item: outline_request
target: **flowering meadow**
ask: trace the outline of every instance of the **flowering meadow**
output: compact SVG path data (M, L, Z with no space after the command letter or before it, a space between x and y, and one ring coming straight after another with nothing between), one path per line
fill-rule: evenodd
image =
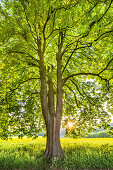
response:
M62 138L61 140L61 144L63 149L65 153L65 155L62 159L58 160L57 159L49 160L43 157L43 153L45 149L46 142L46 138L39 138L32 140L32 138L26 138L20 139L14 138L11 140L10 138L8 141L0 140L0 170L7 170L11 169L18 170L42 170L47 169L45 170L50 169L53 167L64 169L70 169L68 170L75 169L102 169L113 168L113 138L106 138L80 139Z

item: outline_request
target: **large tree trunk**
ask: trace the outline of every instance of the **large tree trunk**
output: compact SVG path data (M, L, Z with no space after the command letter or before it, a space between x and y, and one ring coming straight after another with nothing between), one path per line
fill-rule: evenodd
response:
M50 158L53 157L62 157L63 155L63 151L61 147L60 140L60 130L61 120L61 116L58 114L56 114L54 104L54 92L53 83L51 79L51 77L48 82L48 89L49 87L48 94L48 105L49 111L48 115L47 128L47 142L46 147L45 156Z
M45 153L44 155L49 158L55 157L58 158L62 157L64 153L61 147L60 140L60 126L61 118L56 117L52 117L51 115L49 123L47 127L47 140Z
M42 113L43 113L46 126L47 140L46 145L46 149L44 155L45 156L49 158L55 157L59 158L63 156L63 151L61 147L60 140L60 132L61 118L61 114L57 114L59 110L60 106L58 103L57 109L57 113L55 112L54 101L54 93L52 81L48 83L49 91L47 95L47 90L46 73L46 69L44 65L43 56L41 56L40 61L40 70L41 88L41 93L40 91L41 99ZM62 107L62 102L61 105Z
M56 56L57 64L57 95L56 108L55 110L54 93L53 83L51 77L48 76L48 89L47 86L47 80L46 76L47 76L46 72L46 68L44 64L44 54L41 49L41 42L39 39L38 44L38 52L40 59L40 63L39 61L40 67L40 71L41 89L40 95L41 97L41 101L42 113L43 113L46 126L47 136L47 140L45 153L44 155L49 158L54 157L58 157L58 158L63 156L63 151L61 147L60 140L60 129L62 113L62 104L63 106L62 99L62 74L61 67L62 69L61 62L61 53L63 33L59 33L58 52Z
M64 153L61 147L60 140L60 129L62 114L62 108L63 104L62 100L63 96L62 83L62 62L61 51L63 43L63 33L61 32L59 32L58 50L58 51L57 55L56 53L57 67L57 99L56 106L56 110L55 112L54 103L54 93L53 84L50 77L48 84L49 86L48 98L49 114L49 119L47 127L47 145L45 153L46 156L51 157L61 157L65 154Z

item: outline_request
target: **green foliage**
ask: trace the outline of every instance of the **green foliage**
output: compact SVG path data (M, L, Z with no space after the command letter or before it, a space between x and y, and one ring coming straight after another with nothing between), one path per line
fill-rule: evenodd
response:
M106 1L102 0L97 1L79 0L74 1L72 0L49 0L38 1L34 0L2 0L0 3L0 30L0 74L1 78L0 83L0 137L7 138L13 134L19 135L20 137L24 135L32 136L32 135L36 136L40 129L45 128L43 117L41 113L40 90L41 86L40 79L39 64L40 66L38 51L39 53L38 39L41 43L41 49L44 55L44 62L47 72L46 78L47 82L50 76L54 84L55 100L56 103L57 91L57 63L56 56L58 52L58 44L63 37L61 52L62 65L63 99L64 108L63 116L71 115L76 125L77 123L77 129L81 132L87 128L90 132L94 126L99 126L104 128L108 128L107 125L110 121L110 117L108 111L112 114L113 102L113 50L113 21L111 16L113 15L113 5L111 0ZM100 120L99 125L97 122L98 118ZM106 108L103 106L106 102Z
M90 133L86 136L84 137L89 138L111 138L113 136L111 136L105 131L99 131L101 132L94 133Z

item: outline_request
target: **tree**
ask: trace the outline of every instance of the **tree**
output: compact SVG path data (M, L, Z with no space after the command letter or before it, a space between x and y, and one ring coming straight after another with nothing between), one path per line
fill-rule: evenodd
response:
M61 157L63 153L60 142L60 130L62 114L68 115L70 114L75 120L79 134L87 127L89 131L97 124L97 120L100 119L100 123L99 126L107 127L110 117L103 105L106 102L107 107L112 110L112 106L113 100L112 96L113 78L113 57L112 53L113 45L113 24L112 17L113 9L112 0L96 0L92 1L88 0L42 0L44 1L38 0L3 0L1 3L1 15L0 13L1 20L0 24L1 28L0 41L1 61L1 100L1 104L0 108L1 114L0 122L1 120L0 136L6 138L11 134L30 135L35 135L43 125L43 119L44 119L47 135L47 141L46 145L45 156L50 157Z

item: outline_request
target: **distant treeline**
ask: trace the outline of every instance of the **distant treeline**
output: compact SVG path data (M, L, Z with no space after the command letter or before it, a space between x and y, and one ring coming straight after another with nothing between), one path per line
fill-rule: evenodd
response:
M95 133L90 133L86 136L83 137L88 138L113 138L113 136L109 135L106 131L101 131L96 133L94 132Z
M85 138L113 138L113 136L109 135L106 131L101 131L97 132L98 131L90 133L86 136L82 136ZM61 136L61 138L65 138L66 137L65 134L65 130L61 130L60 138ZM46 133L42 132L37 135L39 136L43 136L44 138L45 134Z

